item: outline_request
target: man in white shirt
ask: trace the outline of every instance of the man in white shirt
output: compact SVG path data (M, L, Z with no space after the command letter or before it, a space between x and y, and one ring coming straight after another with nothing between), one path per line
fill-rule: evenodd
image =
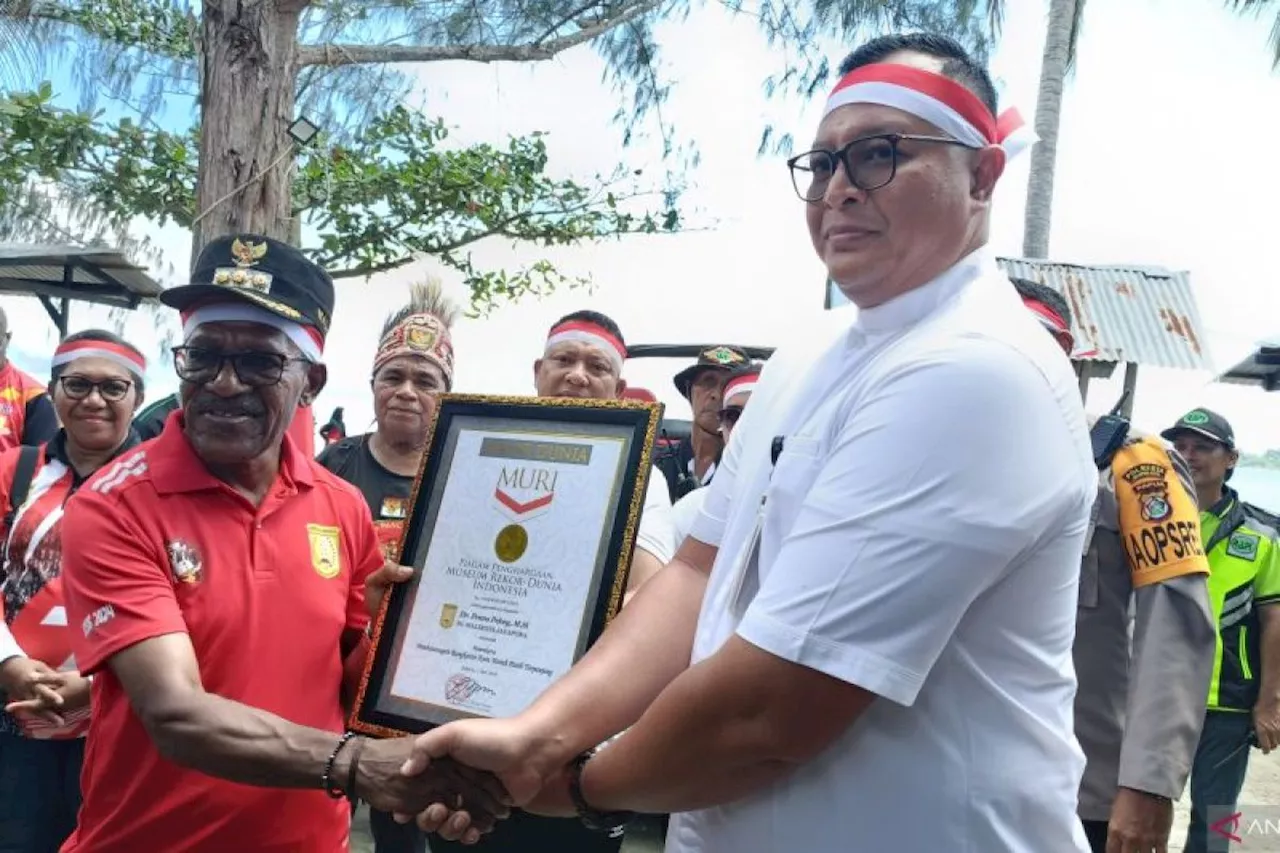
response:
M760 373L760 365L752 365L734 372L725 380L721 394L722 405L718 413L718 428L723 443L727 445L734 428L749 401ZM672 524L677 545L688 535L705 502L708 492L707 487L703 486L693 490L675 502L671 512Z
M538 397L565 397L608 400L621 398L628 384L621 376L627 353L624 339L616 322L600 312L581 310L562 317L551 327L542 357L534 361L534 381ZM671 524L671 502L662 473L651 467L628 583L628 592L633 593L673 558L677 543Z
M1085 853L1087 846L1074 809L1084 761L1072 730L1072 645L1080 560L1097 482L1083 410L1069 361L1026 311L986 248L992 193L1005 165L1008 124L998 121L991 79L957 44L943 36L913 35L878 38L846 59L809 153L790 160L816 251L857 312L832 312L835 328L769 360L690 537L574 669L516 719L463 721L420 736L410 774L442 754L497 772L517 802L607 830L624 824L629 812L673 812L667 853L832 853L845 850L976 853ZM420 826L454 835L468 818L436 805L419 816ZM590 749L625 728L626 732L601 751Z

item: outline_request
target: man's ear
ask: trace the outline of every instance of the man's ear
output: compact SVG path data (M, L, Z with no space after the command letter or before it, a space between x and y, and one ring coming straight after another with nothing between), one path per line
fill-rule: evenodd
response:
M617 398L621 399L623 396L628 386L626 380L619 378L616 384L616 389L615 393Z
M535 390L537 389L537 380L544 360L540 358L533 363L533 378Z
M299 400L299 407L310 406L319 395L327 383L327 368L322 362L309 365L306 376L307 383Z
M990 203L995 187L1006 166L1006 155L1003 149L997 145L989 145L977 151L971 175L972 184L971 194L975 200Z

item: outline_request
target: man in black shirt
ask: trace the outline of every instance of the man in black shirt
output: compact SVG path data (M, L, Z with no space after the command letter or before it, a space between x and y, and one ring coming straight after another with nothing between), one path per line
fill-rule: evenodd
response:
M322 466L358 488L369 505L385 557L398 562L400 541L413 484L426 448L427 427L434 412L437 394L452 389L454 359L450 331L458 310L442 294L436 283L413 286L410 302L387 318L383 328L371 375L376 429L372 433L346 438L326 447L317 459ZM425 853L427 837L413 824L396 824L390 814L371 810L370 823L377 853Z
M719 430L719 417L721 405L721 389L726 378L734 371L749 366L751 362L745 351L737 346L721 345L704 350L693 365L688 366L673 378L678 392L689 401L692 411L689 436L655 462L666 478L670 496L673 503L696 488L710 484L723 449L723 442Z

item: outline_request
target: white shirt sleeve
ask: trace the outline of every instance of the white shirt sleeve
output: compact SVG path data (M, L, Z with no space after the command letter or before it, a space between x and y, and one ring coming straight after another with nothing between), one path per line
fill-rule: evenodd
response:
M685 495L673 504L671 514L675 542L677 551L688 535L706 499L709 487L703 487L694 490Z
M1057 390L1026 357L993 340L967 339L897 366L829 427L829 451L786 447L775 468L768 493L773 510L794 517L738 629L739 636L772 654L854 684L897 703L910 706L974 600L993 585L1037 543L1062 532L1087 473Z
M706 493L686 535L691 536L706 544L719 547L729 517L732 499L740 465L741 448L746 438L745 432L752 408L748 405L725 447L710 484L700 489Z
M649 473L645 502L636 537L636 547L645 550L656 558L664 567L673 558L676 548L675 535L671 516L672 508L665 478L658 469L652 468Z
M15 657L26 657L25 652L18 643L3 618L0 618L0 663Z

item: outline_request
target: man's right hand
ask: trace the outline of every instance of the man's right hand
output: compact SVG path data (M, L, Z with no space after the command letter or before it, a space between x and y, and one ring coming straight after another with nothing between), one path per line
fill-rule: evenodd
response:
M438 727L416 739L412 755L400 770L407 776L416 776L443 760L451 760L468 767L492 773L504 786L513 805L522 806L533 800L547 783L558 776L572 756L564 756L562 745L553 738L543 736L520 717L508 719L485 719L465 720ZM416 821L425 832L437 832L447 825L454 825L455 813L437 803L419 814Z
M474 844L483 833L491 831L497 820L508 816L510 800L503 786L493 774L461 765L447 757L434 761L420 773L410 776L401 772L415 747L409 737L383 740L367 739L359 751L354 793L377 810L410 813L424 811L434 804L457 816L456 831L447 833L448 838ZM344 782L350 769L351 747L345 747L340 755L346 755L348 761L339 761L335 767L335 777Z
M0 664L0 687L10 702L36 700L56 707L62 705L62 697L58 695L57 688L63 681L58 673L43 662L19 655L9 658Z

